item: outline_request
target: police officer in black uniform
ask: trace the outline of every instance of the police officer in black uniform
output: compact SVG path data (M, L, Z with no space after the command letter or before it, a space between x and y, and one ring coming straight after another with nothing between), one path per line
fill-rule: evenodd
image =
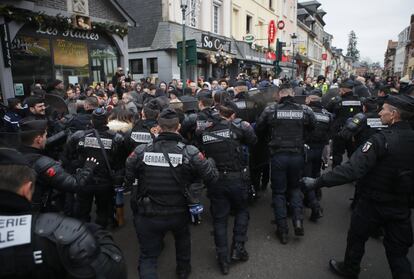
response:
M215 183L208 184L208 196L211 202L211 213L213 217L214 235L217 257L220 268L223 274L228 274L229 270L229 256L227 240L227 223L231 209L234 210L235 220L233 231L233 240L231 252L231 261L248 261L248 253L245 248L249 218L248 205L248 187L251 185L245 179L249 174L242 157L242 144L253 145L256 143L257 139L253 129L248 122L243 121L239 118L235 119L235 111L225 103L219 106L219 114L214 118L211 126L205 128L202 132L202 147L207 157L214 159L220 174L220 179Z
M295 235L304 236L303 221L303 199L299 181L304 167L304 147L306 134L314 129L316 122L315 116L310 108L296 103L293 95L293 91L289 84L282 84L279 92L280 100L278 104L268 106L263 112L257 121L256 126L257 133L266 134L271 134L271 139L269 143L271 159L272 204L274 211L277 228L276 233L282 244L288 244L287 200L288 198L291 209Z
M60 163L43 154L45 146L47 133L47 120L29 120L20 123L21 132L20 133L20 139L22 144L19 149L32 168L37 172L37 184L36 189L33 195L32 204L33 210L42 212L59 211L64 210L64 192L78 193L88 191L87 183L92 177L93 171L99 163L93 158L88 158L83 164L78 166L78 168L84 167L73 175L68 174L62 167Z
M381 120L378 114L378 103L376 98L372 97L368 97L362 101L363 108L363 112L357 114L352 118L348 119L339 134L344 140L348 141L352 141L355 146L357 147L366 142L372 135L381 130L387 127L387 125L382 124Z
M173 109L164 109L160 114L158 121L161 133L153 142L146 145L140 145L128 157L126 163L126 184L131 185L138 177L138 187L134 187L132 192L131 205L133 211L135 227L140 245L139 272L140 278L158 278L156 273L157 259L161 252L163 239L167 232L171 231L175 237L177 267L176 271L179 278L188 278L191 270L191 244L190 233L188 224L190 219L189 213L198 214L201 207L195 196L193 182L201 178L207 182L214 182L219 176L213 160L205 158L195 146L183 144L183 139L178 132L180 128L178 115Z
M93 130L78 131L71 136L68 141L66 153L68 158L74 158L74 164L83 164L88 156L96 158L101 167L94 170L93 178L87 187L92 191L85 193L79 193L76 198L75 216L84 221L89 222L91 209L94 198L96 203L96 223L104 227L106 227L110 221L112 221L114 205L113 196L114 198L114 187L122 185L123 179L124 163L127 156L127 152L124 146L124 137L120 134L109 130L107 126L108 121L107 116L107 112L102 108L97 108L92 114L92 122Z
M216 108L213 108L214 102L212 92L209 90L204 89L197 93L198 106L199 110L197 114L196 123L195 137L197 141L197 146L202 149L202 132L207 128L213 125L213 119L217 118L218 112Z
M304 184L310 189L340 185L357 180L361 180L361 196L352 215L350 228L348 232L347 246L343 263L331 260L329 264L333 272L345 278L358 278L361 260L364 254L365 243L371 234L382 227L385 233L383 242L385 247L386 254L394 279L413 278L411 265L407 257L408 252L413 243L413 236L411 220L411 210L414 194L414 165L411 160L414 156L414 132L407 121L413 116L414 106L414 98L404 95L391 95L386 98L380 114L381 121L390 127L375 134L354 152L349 161L316 179L308 178L303 179Z
M36 174L21 154L13 149L0 148L0 274L0 278L8 279L33 278L105 278L122 279L127 277L125 262L121 251L114 243L110 234L95 225L84 224L77 220L54 213L33 214L31 210L31 199L35 186Z
M329 143L329 137L332 121L332 116L328 111L323 108L321 101L321 97L315 95L311 95L306 98L307 105L313 110L316 120L316 124L315 129L307 136L306 143L308 147L306 151L306 164L305 171L306 175L315 178L319 177L321 173L322 159L323 148ZM306 201L312 212L310 218L311 221L317 221L322 215L322 209L316 194L315 191L308 191L305 195Z
M356 114L362 111L362 105L359 97L354 95L353 92L354 82L350 79L346 79L339 85L340 95L341 96L333 97L326 107L328 111L334 114L334 120L332 128L333 132L333 143L332 147L333 163L333 167L341 164L343 155L346 149L348 157L350 157L355 148L352 142L346 141L338 135L341 130L345 124L347 119L352 117Z
M158 130L157 125L158 127L157 119L159 115L161 109L158 104L156 100L153 100L143 105L143 109L141 111L141 118L136 122L134 126L130 132L126 137L128 144L128 151L131 152L139 145L148 143L152 141L154 137L158 135Z

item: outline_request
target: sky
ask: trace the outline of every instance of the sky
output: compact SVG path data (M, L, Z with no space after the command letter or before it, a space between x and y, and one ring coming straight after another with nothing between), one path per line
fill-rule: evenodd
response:
M410 20L411 14L414 14L414 0L316 0L322 4L320 7L327 13L323 18L326 24L324 30L334 36L333 46L343 49L345 55L348 44L348 36L351 30L354 30L358 38L357 48L360 52L360 57L363 58L369 57L372 62L379 62L383 64L384 58L384 54L386 50L388 41L390 39L397 41L399 33L410 24ZM303 0L299 0L299 2L306 2Z

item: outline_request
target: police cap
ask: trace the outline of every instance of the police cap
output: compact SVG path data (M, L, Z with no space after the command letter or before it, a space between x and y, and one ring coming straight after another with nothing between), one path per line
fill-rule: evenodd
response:
M368 97L363 100L362 103L368 110L369 111L376 111L378 107L378 103L376 98L374 97Z
M19 123L20 127L20 131L24 133L25 132L39 132L46 131L47 127L47 120L36 120L28 119L24 119Z
M152 99L152 100L146 103L145 103L144 107L147 107L148 109L155 110L161 110L161 108L157 100L156 99Z
M0 165L20 165L29 166L28 162L21 153L14 149L8 148L0 148Z
M247 82L243 80L240 80L236 82L235 85L236 86L247 86Z
M168 108L167 108L163 110L162 111L159 116L160 119L173 119L177 118L178 119L179 117L177 113L174 109Z
M212 95L212 91L204 89L202 90L200 90L197 94L197 98L198 100L207 99L212 99L213 97Z
M353 89L354 85L354 81L350 79L346 79L342 81L343 82L339 84L339 88L344 88Z
M409 112L413 112L414 110L414 97L412 97L408 95L401 94L399 95L389 95L384 99L384 103L386 103L399 109Z
M102 120L107 118L107 111L103 108L98 108L94 110L92 114L92 119L95 120Z

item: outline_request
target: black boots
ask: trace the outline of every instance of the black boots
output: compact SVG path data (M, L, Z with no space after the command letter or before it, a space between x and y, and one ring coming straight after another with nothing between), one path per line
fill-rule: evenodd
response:
M228 275L229 273L229 263L225 260L219 260L218 263L222 274L224 275Z
M341 277L345 278L354 279L358 279L359 269L360 268L352 268L345 265L344 262L337 262L336 260L332 259L329 262L330 270L335 274Z
M234 242L231 247L231 261L234 262L244 262L248 260L249 259L249 255L245 248L244 243L242 242ZM218 263L220 270L223 275L225 275L229 274L229 263L228 256L221 253L219 253L218 256Z
M304 234L303 221L301 220L295 220L293 221L294 231L296 236L304 236Z
M281 244L286 245L288 242L288 235L287 231L281 231L277 230L276 233L276 235L279 240Z
M315 222L322 217L323 217L323 209L319 207L320 208L312 208L310 219L310 221Z
M237 242L232 245L231 260L234 261L246 261L249 259L249 255L244 246L244 243L242 242Z
M176 270L177 278L182 279L188 279L190 275L191 271L191 266L186 266L184 267L177 267Z

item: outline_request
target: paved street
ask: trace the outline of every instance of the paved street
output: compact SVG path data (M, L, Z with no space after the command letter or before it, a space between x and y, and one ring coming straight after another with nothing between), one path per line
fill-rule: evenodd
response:
M325 211L325 217L317 224L306 221L305 226L305 237L299 238L290 235L290 241L288 245L281 245L274 235L274 225L271 224L270 191L268 190L258 202L250 208L251 219L249 228L247 248L250 254L250 260L246 263L233 265L227 278L255 278L302 279L316 278L320 279L337 278L329 272L327 264L330 257L342 259L346 241L346 234L350 219L349 198L352 194L352 187L348 185L331 189L324 189L323 204ZM203 224L192 228L192 264L193 270L191 278L196 279L219 278L223 277L216 266L210 214L206 213L204 217ZM366 253L362 265L361 279L383 279L391 278L382 243L378 240L370 240L366 247ZM128 209L126 227L114 233L117 241L121 246L128 261L129 278L137 278L136 268L138 256L138 245L132 225L132 216ZM168 235L165 241L165 248L159 260L159 278L175 278L175 250L171 235ZM414 254L412 250L409 257L414 261ZM208 206L208 200L203 203Z

